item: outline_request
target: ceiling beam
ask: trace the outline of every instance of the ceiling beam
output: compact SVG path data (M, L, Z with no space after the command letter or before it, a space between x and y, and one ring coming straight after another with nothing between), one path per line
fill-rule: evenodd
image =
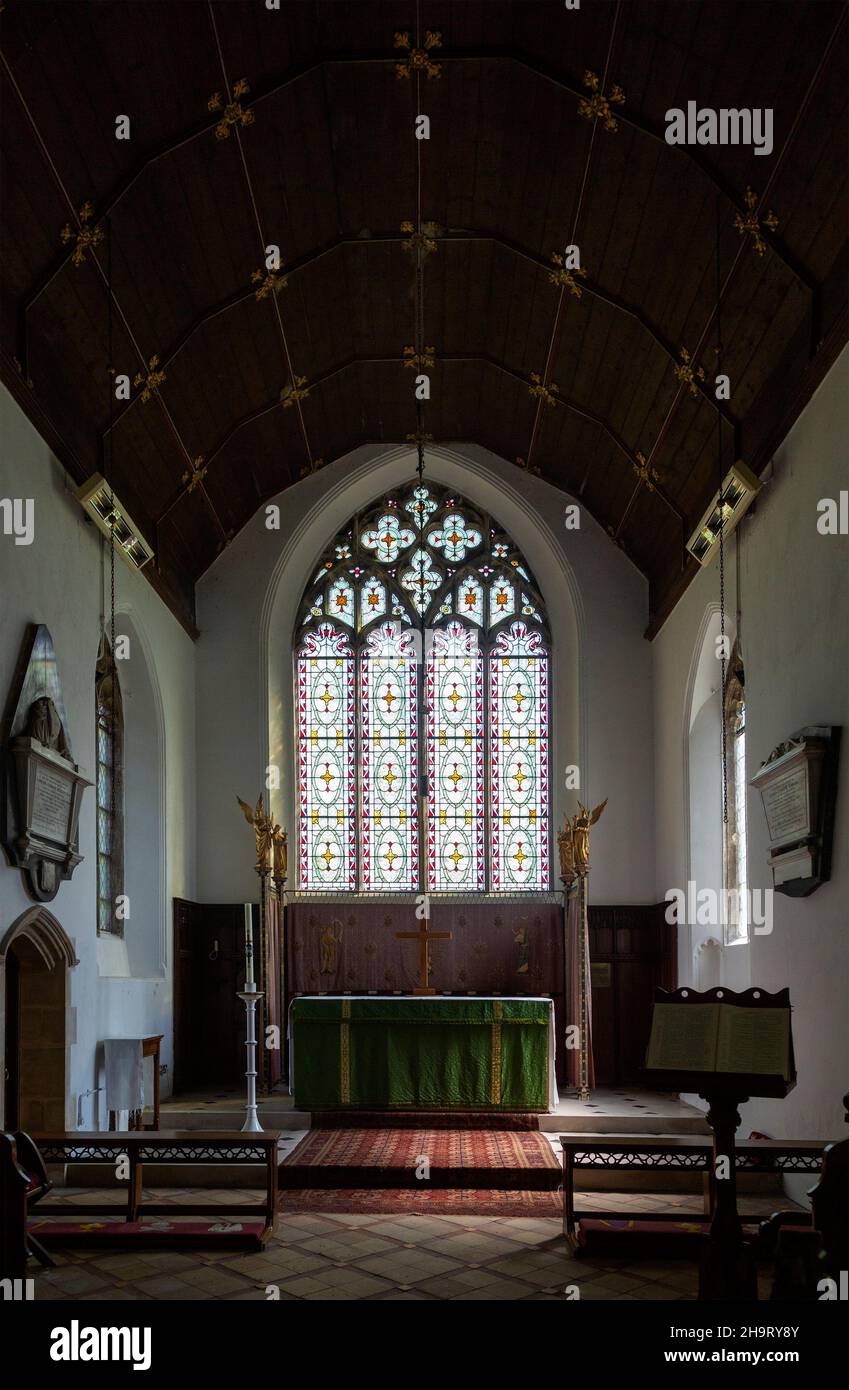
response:
M640 466L635 453L603 416L559 390L552 389L551 393L558 404L601 429L608 437L619 452L638 473ZM375 355L355 353L307 382L307 389L311 393L317 388L354 367L361 365L388 365L403 369L405 360L396 352ZM204 460L207 470L240 431L270 413L285 408L285 401L277 394L252 411L247 412L228 428ZM475 364L488 366L506 375L529 390L533 384L516 368L488 354L450 353L437 355L436 364ZM680 521L685 519L680 509L661 484L655 483L653 490ZM189 495L189 484L178 489L155 523L159 526L184 496Z
M321 50L309 61L291 66L267 82L242 104L245 110L252 110L327 65L397 64L397 51L383 49L350 53ZM470 49L440 49L439 63L460 63L488 61L513 62L577 100L586 98L586 90L573 78L510 46L476 46ZM687 159L728 202L734 210L744 215L748 212L743 196L720 172L709 164L699 149L685 145L673 146L666 143L665 128L617 106L616 120L661 145L669 156ZM96 212L97 223L115 209L147 169L198 139L213 133L220 117L216 116L193 123L177 136L159 145L114 186ZM774 231L763 230L762 234L772 249L810 293L814 293L816 282L809 270ZM57 256L25 297L22 311L25 316L72 255L72 248ZM829 56L842 19L841 15L824 56Z

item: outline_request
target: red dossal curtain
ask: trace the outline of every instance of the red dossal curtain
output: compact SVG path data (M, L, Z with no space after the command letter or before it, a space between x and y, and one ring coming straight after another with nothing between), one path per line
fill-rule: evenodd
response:
M554 1002L558 1073L563 1066L564 1001L563 913L557 900L536 905L526 900L502 903L431 903L430 931L451 931L451 941L435 941L431 947L432 970L430 983L436 991L542 995L550 995ZM287 909L287 994L316 993L412 991L418 984L419 948L417 942L396 940L397 931L416 931L420 925L411 899L400 903L358 901L296 902Z
M272 1086L281 1080L282 1072L282 1063L285 1028L281 1019L280 978L281 943L281 916L279 903L272 899L267 902L266 992L264 1021L266 1026L277 1025L280 1029L281 1047L267 1051L267 1064L269 1068L269 1082Z

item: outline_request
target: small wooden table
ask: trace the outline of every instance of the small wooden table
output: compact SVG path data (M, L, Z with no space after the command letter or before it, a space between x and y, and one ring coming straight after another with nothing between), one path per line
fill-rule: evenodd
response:
M130 1111L128 1117L128 1130L133 1131L141 1131L146 1129L158 1132L160 1116L160 1048L163 1035L159 1034L141 1039L143 1060L148 1057L153 1058L153 1125L146 1128L143 1124L143 1110ZM109 1110L109 1130L113 1132L117 1131L117 1112Z

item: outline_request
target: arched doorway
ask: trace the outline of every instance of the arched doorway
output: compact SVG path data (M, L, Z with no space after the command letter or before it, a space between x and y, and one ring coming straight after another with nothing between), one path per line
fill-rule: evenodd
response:
M74 1117L69 1116L70 1045L75 1039L75 1011L68 1006L69 988L68 971L77 964L73 946L60 924L44 907L34 907L18 918L0 939L0 1073L3 1083L0 1091L1 1123L4 1128L37 1131L64 1130Z

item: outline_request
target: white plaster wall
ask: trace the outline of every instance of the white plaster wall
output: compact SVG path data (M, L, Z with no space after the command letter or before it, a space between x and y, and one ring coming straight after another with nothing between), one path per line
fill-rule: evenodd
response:
M841 356L774 457L773 473L728 549L728 608L733 615L736 603L736 543L740 548L741 641L746 680L748 777L753 774L775 746L804 724L831 723L844 726L831 881L804 900L775 894L773 933L754 937L751 948L751 983L772 991L790 986L798 1084L786 1101L753 1101L744 1108L741 1134L755 1128L780 1137L844 1137L842 1096L849 1086L849 716L849 537L817 534L817 501L847 488L847 400L849 396L849 348ZM719 574L716 562L693 582L653 643L657 899L674 887L685 888L688 876L686 731L688 674L708 610L719 601ZM758 794L748 790L749 885L757 890L771 887L766 824ZM686 932L679 932L681 983L692 978Z
M80 964L71 972L71 1004L76 1010L77 1041L72 1047L67 1121L74 1122L77 1095L96 1086L96 1046L106 1036L138 1036L164 1032L162 1059L168 1068L162 1090L169 1091L172 1065L170 902L173 896L195 896L195 646L146 581L116 561L117 632L131 635L131 660L118 671L127 688L128 740L138 759L143 753L133 715L139 707L146 730L156 726L156 746L148 746L148 808L128 820L127 861L148 869L132 876L131 918L126 933L137 932L144 943L123 955L96 937L96 860L94 788L85 792L79 830L82 863L49 906L73 941ZM0 532L0 692L5 703L28 622L46 622L55 643L74 759L92 781L95 768L94 678L106 574L100 534L86 519L59 464L8 393L0 387L0 496L35 499L35 539L31 546L19 546ZM0 859L0 933L31 905L18 870L10 867ZM96 1117L90 1097L83 1105L83 1124L89 1128Z
M593 837L593 898L605 903L654 901L652 806L651 651L642 635L647 622L646 581L584 511L580 531L565 530L566 495L478 447L458 445L429 450L426 475L459 491L491 513L522 547L541 587L554 634L553 679L552 807L556 824L575 807L574 794L565 791L565 766L576 762L582 770L581 800L594 804L608 796L610 804ZM414 475L415 459L409 450L383 446L359 449L280 494L281 531L267 530L261 508L198 584L198 803L199 807L198 882L201 901L236 901L256 895L250 834L236 805L236 794L253 801L263 784L269 759L282 768L282 789L272 800L280 822L294 830L292 661L291 634L298 604L321 550L353 512Z

